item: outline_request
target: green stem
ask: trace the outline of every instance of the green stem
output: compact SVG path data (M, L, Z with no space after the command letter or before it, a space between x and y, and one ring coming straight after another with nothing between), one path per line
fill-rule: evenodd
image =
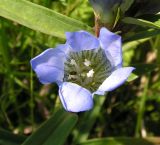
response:
M73 143L74 145L86 141L89 136L89 134L91 130L92 129L94 124L95 124L96 120L98 117L102 107L106 99L106 96L102 96L94 95L94 103L95 101L94 107L91 111L85 112L81 117L82 120L79 123L77 127L74 131L74 136ZM78 129L78 133L77 131Z
M14 128L14 127L6 112L4 110L2 106L1 109L2 114L4 117L9 126L9 127L12 131Z
M153 48L157 50L157 63L160 64L160 34L158 37L157 35Z
M140 132L142 128L143 118L144 117L145 105L147 98L147 93L149 81L150 75L148 75L148 78L146 83L145 84L143 94L142 94L139 106L139 110L138 113L136 126L135 135L136 137L140 137Z
M34 131L34 101L33 88L33 72L31 68L30 71L30 115L32 127L32 131ZM31 49L31 59L33 56L33 46Z

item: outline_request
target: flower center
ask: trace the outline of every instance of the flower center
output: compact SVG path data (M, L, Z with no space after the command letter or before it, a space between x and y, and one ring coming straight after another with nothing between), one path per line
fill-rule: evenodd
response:
M69 53L66 63L65 61L64 72L64 81L69 82L75 83L91 91L92 92L96 91L98 88L103 82L111 73L112 69L111 64L105 54L104 50L100 49L95 49L93 50L86 50L78 52L70 52L70 55Z

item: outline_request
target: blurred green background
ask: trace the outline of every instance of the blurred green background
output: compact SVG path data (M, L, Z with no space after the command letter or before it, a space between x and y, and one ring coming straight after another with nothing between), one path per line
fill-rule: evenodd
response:
M150 29L137 26L120 23L114 30L119 32L123 39L123 56L124 66L135 66L137 69L134 75L129 79L134 79L133 81L129 81L122 86L112 92L109 92L104 99L104 97L96 97L95 104L98 104L98 110L78 114L79 118L78 122L69 137L67 141L80 142L77 140L84 140L82 135L85 133L85 129L90 125L86 137L92 138L111 137L109 136L118 137L123 136L134 137L160 136L160 71L159 67L160 63L160 35L156 35L155 37L139 38L134 39L135 34L138 32L146 32ZM54 48L57 44L64 43L65 40L34 31L15 22L10 21L4 18L0 17L0 85L0 127L11 131L16 134L29 135L43 122L51 116L56 109L61 106L58 96L58 88L55 84L45 85L40 84L34 72L32 72L30 65L30 59L39 54L46 49L51 47ZM60 13L81 21L89 26L94 27L94 14L92 9L87 0L30 0L30 1L54 10ZM133 15L133 9L127 15ZM135 80L135 74L138 75ZM92 112L92 116L88 115Z

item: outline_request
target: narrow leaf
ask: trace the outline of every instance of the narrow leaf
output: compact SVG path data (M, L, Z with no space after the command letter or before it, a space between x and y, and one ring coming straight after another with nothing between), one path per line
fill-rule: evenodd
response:
M156 69L159 69L160 68L160 64L155 64L157 63L153 64L136 64L131 66L133 66L137 69L133 72L138 75L142 75L146 73L149 73Z
M63 145L72 128L73 128L77 120L77 116L74 114L69 113L64 111L62 110L63 109L59 110L48 120L34 133L21 145Z
M25 0L0 0L0 16L1 16L14 21L25 26L34 30L37 30L46 34L47 34L62 38L65 38L65 32L68 31L86 30L91 31L91 28L85 24L82 23L76 20L63 15L58 13L54 11L36 4L30 2Z
M17 135L14 134L10 132L3 129L0 129L0 145L19 145L24 141L26 137L25 136Z
M128 36L130 37L124 38L123 42L124 41L125 42L138 40L141 39L149 38L154 37L158 35L160 35L160 30L158 29L147 29L149 30L142 31L135 34Z
M138 19L130 17L125 17L122 21L125 23L129 24L133 24L141 26L146 27L146 26L152 28L160 29L160 24L159 26L157 22L155 23L142 19Z
M138 138L122 137L118 137L112 138L114 137L109 137L107 138L99 139L95 139L89 140L85 142L78 144L79 145L156 145L160 144L160 138L144 138L146 139Z
M160 68L160 64L138 64L134 65L131 65L136 68L134 72L133 74L132 72L132 76L131 74L127 81L128 82L133 81L133 80L138 78L139 76L146 75L151 72L155 70L155 69L159 69Z
M132 74L128 77L127 82L130 82L138 78L139 76L133 73L130 73Z
M125 13L131 6L133 4L134 0L123 0L122 4L120 6L122 12Z
M146 39L141 39L133 41L130 41L126 43L123 43L122 49L123 53L124 53L132 49L138 48L136 47L139 46L139 45L144 43L150 40L150 38L144 38Z
M140 18L151 22L155 24L160 26L160 14L144 14L146 15L142 15Z

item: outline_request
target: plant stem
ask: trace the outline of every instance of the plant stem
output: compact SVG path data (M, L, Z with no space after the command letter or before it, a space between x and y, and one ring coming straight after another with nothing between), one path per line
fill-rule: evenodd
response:
M32 131L34 131L34 101L33 88L33 72L31 68L30 71L30 115L32 127ZM31 49L31 59L33 56L33 46Z
M140 137L140 132L142 128L143 118L144 117L145 105L147 98L147 93L149 81L150 76L149 74L145 84L143 94L142 94L139 106L139 109L137 119L136 128L135 133L135 137Z

